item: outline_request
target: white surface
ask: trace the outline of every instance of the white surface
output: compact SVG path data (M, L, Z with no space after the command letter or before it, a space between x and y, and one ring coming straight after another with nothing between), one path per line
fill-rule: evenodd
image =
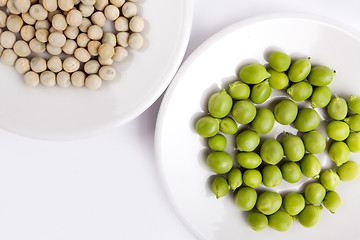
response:
M162 187L153 153L153 138L156 118L160 99L154 105L136 119L112 131L97 137L85 140L66 142L51 142L28 139L2 130L0 132L0 193L0 239L9 240L80 240L97 240L101 239L114 240L122 239L187 240L197 239L184 226L175 213ZM360 2L356 0L341 1L335 0L328 1L324 0L312 1L258 0L250 1L228 0L219 7L219 1L211 0L194 0L194 13L193 30L187 55L206 39L219 30L239 20L259 14L281 12L318 13L345 23L359 30L360 15L358 13ZM331 221L339 221L334 216Z

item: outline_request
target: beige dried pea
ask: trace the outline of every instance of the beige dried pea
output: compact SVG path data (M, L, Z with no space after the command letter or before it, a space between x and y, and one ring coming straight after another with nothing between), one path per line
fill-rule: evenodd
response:
M29 46L32 52L37 53L41 53L45 51L46 49L46 44L44 43L42 43L35 38L34 38L29 42Z
M107 43L105 43L100 46L98 52L99 50L99 56L104 59L111 59L113 57L114 53L114 48L111 44Z
M7 27L9 31L16 32L14 33L20 32L20 30L23 25L23 21L21 17L17 15L11 15L7 17L6 26Z
M82 3L79 5L79 9L82 14L83 17L89 17L93 14L95 9L94 6L90 5L86 5Z
M14 0L14 5L18 11L19 10L22 13L28 12L29 9L31 4L30 0Z
M58 0L42 0L42 3L45 9L49 12L53 12L58 9Z
M109 5L105 7L104 11L105 17L111 21L115 21L120 15L120 11L119 8L113 5Z
M143 31L144 27L144 22L143 18L142 18L138 16L134 16L133 19L132 17L129 23L129 29L133 32L139 32Z
M98 55L98 50L101 44L100 41L96 41L92 40L94 41L90 41L88 44L87 48L89 52L92 56L98 56L99 54Z
M53 17L52 21L52 25L55 29L59 31L63 31L67 28L67 24L65 16L62 14L57 14Z
M66 12L67 11L69 11L74 8L74 1L72 0L58 0L58 7L62 10Z
M32 71L38 73L44 72L47 68L47 63L45 59L39 56L35 56L37 57L33 57L30 62L30 66Z
M87 32L89 27L92 25L91 21L87 18L83 18L81 25L78 27L81 32Z
M102 84L102 80L101 79L98 75L94 74L92 74L87 77L86 76L85 82L85 86L90 89L92 90L96 90L100 88Z
M76 71L80 68L80 64L79 60L78 60L74 57L67 57L63 62L63 69L67 72L71 73Z
M64 34L60 32L54 32L50 34L48 38L48 43L55 47L60 48L64 46L66 41L66 38Z
M36 39L40 41L41 42L46 43L48 40L49 35L49 31L46 29L40 29L35 32Z
M1 33L0 38L0 42L1 46L3 46L5 48L12 48L15 43L16 39L16 35L12 32L8 31L5 31Z
M22 17L23 20L26 24L33 25L37 22L36 21L27 11L26 13L22 13L21 17Z
M54 56L61 54L62 50L62 48L60 47L56 47L48 43L46 45L46 49L48 53Z
M76 40L76 42L79 47L83 47L83 48L87 47L87 46L90 41L90 39L86 33L83 33L79 34Z
M36 30L41 29L47 29L47 31L50 27L50 22L47 20L40 20L42 21L37 21L35 24L35 28Z
M116 46L118 47L115 47L115 52L113 58L113 60L117 62L121 62L125 60L128 56L128 50L127 52L126 48L120 46Z
M103 35L103 31L102 28L97 25L93 25L88 28L88 35L90 39L95 40L99 40L101 39Z
M40 4L35 4L31 6L29 10L29 14L36 20L45 20L48 16L48 11Z
M6 26L7 15L4 11L0 10L0 26L1 28Z
M98 73L98 72L100 68L100 63L96 60L91 60L87 62L84 65L84 71L88 74L94 74Z
M82 48L77 48L74 53L75 58L76 58L81 62L86 62L90 60L91 59L91 55L90 54L87 50L88 49Z
M69 55L73 55L77 47L78 47L77 44L74 40L70 39L68 39L63 47L62 46L62 51L67 54Z
M99 71L99 75L102 80L110 81L115 79L116 75L116 69L111 66L102 66Z
M135 3L131 2L126 2L122 7L122 12L123 16L127 17L125 18L130 18L134 17L137 13L137 7Z
M77 71L71 74L71 82L73 86L77 87L81 87L85 85L85 80L86 76L84 72L81 71Z
M116 18L115 25L115 29L120 32L124 32L129 30L129 20L126 18L122 16L120 16L117 20Z
M70 74L64 71L60 71L62 72L57 73L56 78L57 85L62 88L66 88L70 86L71 84L70 78Z
M62 61L58 56L54 56L52 57L48 60L47 65L48 69L52 71L53 72L57 73L61 71L62 71L63 67L62 66Z
M143 36L139 33L132 33L129 38L129 46L134 49L138 49L142 48L143 44L144 44L144 40Z
M14 52L20 57L26 57L30 55L31 51L29 46L28 43L22 40L18 40L14 45L13 48Z
M64 32L65 36L70 39L76 39L79 34L79 29L76 27L71 26L67 26L67 27Z
M30 61L26 58L18 58L15 63L15 68L18 73L23 74L24 74L31 70L30 65Z
M14 65L16 61L18 56L16 54L12 49L6 49L4 50L3 51L1 57L1 62L5 65L12 66Z
M73 10L69 11L66 17L66 19L67 23L71 26L77 27L81 25L83 17L81 12L80 11L76 9L71 9Z
M125 0L110 0L110 3L114 5L119 8L125 3Z
M108 1L109 0L96 0L96 3L94 5L95 8L100 11L103 11L108 4L109 4Z
M56 77L55 73L54 73L50 71L45 71L40 74L40 80L41 84L47 87L53 87L56 83Z
M101 12L95 12L95 13L91 15L91 19L92 23L98 25L99 27L103 27L106 23L106 19L105 15Z
M25 73L24 78L24 82L27 87L34 87L38 86L38 85L40 81L40 79L39 74L32 71L27 71L29 72Z
M20 31L20 35L23 40L28 41L29 41L34 38L35 34L35 28L33 26L29 25L25 25L25 27L24 25Z
M104 33L104 34L101 41L103 43L108 43L112 45L114 47L116 46L117 42L115 34L114 34L111 32L108 32Z

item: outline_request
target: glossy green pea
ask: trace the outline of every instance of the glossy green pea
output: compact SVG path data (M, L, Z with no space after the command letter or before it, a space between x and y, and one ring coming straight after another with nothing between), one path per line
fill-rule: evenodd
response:
M273 192L263 192L263 193L259 195L257 200L256 207L260 212L266 215L270 215L274 213L278 210L280 209L282 202L282 198L279 193Z
M350 131L348 124L342 121L333 121L329 123L326 128L326 132L329 138L330 138L336 141L342 141L346 139L349 135Z
M281 143L284 150L284 153L288 160L289 159L291 161L300 161L303 157L305 153L305 148L302 139L296 135L288 134L283 138L283 139Z
M214 136L218 133L219 129L219 120L214 118L210 116L206 116L202 118L201 118L196 122L196 126L195 127L198 134L203 137L210 137Z
M270 96L272 91L272 90L269 84L269 80L266 80L253 86L251 92L250 98L253 103L258 104L264 103Z
M355 113L360 114L360 96L350 95L348 102L347 100L349 110Z
M334 191L328 191L323 201L323 205L332 213L334 214L340 206L341 204L341 199L339 195Z
M274 165L270 165L266 166L262 169L263 183L266 187L275 187L281 184L282 180L282 175L281 171L278 166Z
M317 159L315 155L311 154L305 154L305 155L301 161L300 162L300 167L303 174L307 177L312 178L315 180L319 179L319 174L321 170L321 164L319 160Z
M313 130L319 126L320 122L320 117L318 113L313 109L309 108L304 108L299 111L297 116L294 122L294 125L296 129L302 132L308 132Z
M335 94L335 98L333 98L330 102L327 107L327 111L330 117L334 119L335 120L342 120L347 116L348 112L348 107L346 102L345 99L341 98L336 95Z
M238 127L236 123L233 119L229 117L224 117L226 118L221 119L219 127L219 129L222 133L231 135L236 133L238 129Z
M233 192L239 187L241 186L243 182L242 178L242 174L239 168L233 168L228 172L227 177L228 184Z
M359 132L360 130L360 116L359 114L355 114L355 115L350 116L344 119L344 123L345 121L349 126L352 131Z
M224 89L219 92L214 94L209 98L208 105L208 110L210 114L214 117L218 118L222 118L226 116L231 110L233 103L231 96L227 93L225 89Z
M335 190L338 186L340 182L340 179L337 173L330 169L327 170L321 173L320 177L320 181L323 186L328 190L332 190L331 191Z
M350 159L350 150L346 143L342 142L334 142L330 147L329 151L329 155L331 159L335 162L337 166L339 166L346 162Z
M281 210L278 210L277 212L273 214L268 217L268 226L280 232L284 232L288 230L291 226L295 219L295 218L291 216L287 213Z
M299 215L298 214L298 219L301 225L302 225L305 227L312 227L316 225L319 222L321 214L322 206L323 205L316 206L309 204L308 203Z
M255 105L249 101L245 100L240 100L234 104L232 111L232 114L234 118L238 123L243 124L247 124L249 123L255 118L257 110L256 109Z
M218 134L214 136L209 138L208 140L208 144L211 149L217 151L223 151L225 148L227 144L227 140L225 136Z
M313 92L310 98L311 106L313 108L323 108L327 106L331 100L332 94L332 93L329 87L325 86L320 86L322 87L315 87L313 90Z
M324 198L326 193L326 189L319 183L309 183L305 188L304 195L306 200L310 203L316 205L314 204L318 204L322 202Z
M308 77L309 78L307 78L310 83L315 86L325 86L331 83L336 72L332 70L329 67L320 65L312 68Z
M258 167L262 162L262 160L260 156L257 153L253 152L241 152L237 154L236 159L237 161L240 165L241 166L247 169L254 169Z
M236 145L238 150L241 151L245 151L249 152L255 150L258 145L259 145L260 141L260 137L255 131L249 130L244 130L237 135L236 140Z
M290 86L287 90L287 92L291 98L295 101L303 101L307 99L312 95L313 90L312 85L308 83L303 81L301 82L295 83Z
M279 72L282 72L287 71L291 63L291 61L290 57L286 54L282 52L278 51L271 53L269 57L269 65L275 70Z
M213 181L211 185L212 192L215 194L217 199L218 199L227 195L229 188L229 186L226 180L223 176L216 176Z
M261 184L262 180L262 176L260 172L258 170L254 169L248 169L250 170L246 170L243 175L243 180L246 185L250 187L255 188L259 186Z
M289 193L284 197L283 202L283 207L286 212L290 215L297 215L304 209L305 205L305 200L303 196L301 194L292 192L294 193Z
M288 87L289 85L289 81L288 77L285 73L281 72L278 72L272 69L268 69L268 71L271 75L271 77L269 79L269 83L271 87L271 88L276 89L284 89Z
M300 59L291 64L288 72L289 80L293 82L299 82L305 79L309 74L311 70L311 67L310 58L306 58L308 59Z
M263 65L259 64L249 64L240 69L239 74L239 76L242 81L247 84L257 84L261 82L266 79L268 79L271 75L266 69Z
M324 136L318 131L316 130L312 130L312 131L305 133L304 134L302 138L305 148L308 152L313 154L317 154L325 150L326 146L326 140Z
M346 140L346 144L348 145L350 151L353 152L359 152L360 150L360 133L356 132L352 132Z
M298 113L298 108L296 104L296 103L291 100L287 99L283 100L276 105L274 109L274 114L276 121L283 125L287 125L292 123L295 120Z
M252 229L256 231L261 231L265 229L268 225L268 221L267 217L263 214L258 212L250 212L247 218L247 222Z
M298 182L301 178L302 174L301 170L297 163L293 162L285 162L281 167L282 176L284 180L290 183L294 183Z
M238 208L244 211L249 211L255 206L257 199L257 194L256 190L250 187L245 187L247 186L243 187L240 187L235 196L235 203Z
M250 95L250 87L246 84L240 81L236 81L230 84L229 83L229 88L228 92L231 97L236 100L241 100L248 99Z
M233 161L231 157L228 153L221 151L217 151L210 153L207 158L207 164L212 171L219 174L223 174L229 172L232 167L233 163Z
M261 134L265 134L269 133L272 129L274 125L275 121L274 115L273 114L269 109L265 108L259 108L257 111L257 113L254 119L251 123L252 128L258 133Z
M275 165L283 159L284 153L283 149L280 143L274 139L266 139L262 144L260 150L260 155L262 160L267 163L273 165Z
M339 175L341 181L351 181L355 179L359 176L360 172L360 168L359 164L353 161L348 161L340 166L337 170L337 174Z

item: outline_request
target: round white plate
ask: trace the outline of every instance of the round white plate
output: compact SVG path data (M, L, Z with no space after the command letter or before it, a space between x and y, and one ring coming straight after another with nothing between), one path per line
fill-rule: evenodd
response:
M23 76L17 73L14 68L0 64L1 79L0 84L0 127L25 136L44 139L59 140L76 139L96 135L130 121L146 110L161 94L169 84L177 70L184 56L190 34L192 18L192 0L179 1L157 0L148 1L140 0L137 3L139 10L138 14L144 18L146 27L143 33L145 40L144 48L140 50L129 50L129 57L125 62L113 64L117 70L118 76L113 82L104 82L102 88L96 91L92 91L86 88L80 88L70 87L64 90L59 87L48 88L41 86L32 89L24 86L23 81Z
M269 228L261 232L254 232L246 223L247 214L239 210L234 203L234 194L230 193L223 198L217 200L209 188L213 174L206 165L206 157L209 152L206 140L197 135L194 129L196 121L206 114L208 97L237 79L236 75L240 67L249 63L258 63L265 64L269 53L276 50L281 50L289 54L293 59L310 56L313 64L327 65L338 72L329 88L340 96L347 97L351 94L360 95L360 81L356 78L360 63L360 35L354 31L331 21L319 17L292 15L274 15L257 17L240 22L225 29L212 37L196 50L184 63L167 91L162 103L156 126L155 149L160 171L166 188L176 210L188 227L201 239L225 239L229 240L236 239L290 239L294 240L309 239L353 239L358 233L358 219L360 208L358 201L360 197L360 178L352 182L341 183L337 190L342 198L342 205L336 214L332 215L327 209L323 210L321 220L317 226L309 229L303 227L296 221L288 232L281 233ZM274 190L280 192L301 190L307 180L304 176L299 184L291 185L284 182ZM292 128L277 126L265 137L274 137L286 130L295 132ZM328 156L324 153L318 156L324 168L331 166ZM274 91L266 106L271 106L278 97L285 94ZM229 145L226 150L235 156L233 137L228 136ZM319 128L323 133L327 119L324 111L318 110L324 120ZM354 160L359 155L352 155Z

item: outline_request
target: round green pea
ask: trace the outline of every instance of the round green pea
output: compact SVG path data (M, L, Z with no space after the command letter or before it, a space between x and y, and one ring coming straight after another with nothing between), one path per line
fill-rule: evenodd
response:
M276 105L274 109L274 114L276 121L283 125L287 125L292 123L295 120L298 113L298 108L296 104L296 103L291 100L287 99L283 100Z
M218 133L219 129L219 120L210 116L206 116L204 117L199 119L196 123L195 129L198 134L203 137L210 137L214 136Z
M257 194L256 190L250 187L248 187L244 186L246 187L240 187L235 195L235 203L238 208L244 211L250 211L255 206L257 199Z
M233 161L231 157L228 153L221 151L214 151L216 152L211 152L207 157L207 164L212 171L219 174L223 174L228 172L231 170L233 163Z
M306 200L310 203L316 205L314 204L318 204L322 202L324 198L326 193L326 188L325 190L324 186L319 183L309 183L305 188L304 195Z
M241 100L248 99L250 95L250 87L246 84L240 81L236 81L230 84L229 83L229 88L228 92L231 97L235 100Z
M359 132L360 130L360 116L359 114L355 114L355 115L350 116L344 119L344 123L345 121L349 126L352 131Z
M217 199L218 199L227 195L229 188L229 186L226 180L223 176L216 176L213 181L211 185L212 192L214 193Z
M299 221L301 225L302 225L305 227L312 227L316 225L319 222L321 214L322 207L321 205L317 206L311 205L312 204L307 204L303 210L299 213L298 218Z
M283 202L283 207L286 212L290 215L297 215L304 209L305 205L305 201L304 197L301 194L293 192L291 193L289 193L284 197Z
M243 182L248 186L254 188L258 187L261 184L262 180L262 176L260 172L258 170L254 169L248 169L250 170L246 170L243 175Z
M250 98L253 103L258 104L264 103L270 96L272 91L272 90L269 84L269 80L266 80L262 82L254 85L251 90L251 93Z
M360 114L360 96L350 95L349 99L347 103L348 103L348 106L349 110L355 113Z
M332 70L328 67L319 65L320 66L313 67L310 72L309 76L307 78L310 83L315 86L325 86L331 83L336 72Z
M320 117L318 113L313 109L309 108L304 108L299 111L297 116L294 122L294 125L297 130L303 132L308 132L313 130L319 126L320 122Z
M324 136L318 131L316 130L312 130L312 131L305 133L304 134L302 138L305 148L308 152L313 154L317 154L325 150L326 146L326 140Z
M268 225L268 221L267 217L263 214L258 212L250 212L247 218L247 222L252 229L256 231L261 231L265 229Z
M283 232L288 231L291 226L295 219L295 218L291 216L287 213L285 211L279 210L277 212L269 216L268 217L268 226L278 231Z
M335 190L338 186L340 182L340 179L337 173L330 169L327 170L321 173L320 177L320 181L323 186L328 190L332 190L331 191Z
M334 119L335 120L342 120L347 116L348 112L348 107L346 102L345 99L341 98L336 95L335 94L335 98L333 98L330 102L327 107L327 111L330 117Z
M333 121L329 123L326 128L326 132L329 138L330 138L336 141L342 141L346 139L349 135L350 131L348 124L342 121Z
M342 142L334 142L330 147L329 151L329 155L331 159L335 162L337 166L339 166L346 162L350 159L350 150L346 143Z
M356 132L351 132L346 140L346 144L348 145L350 151L353 152L359 152L360 150L360 133Z
M359 164L353 161L348 161L340 166L337 170L337 174L339 175L341 181L351 181L355 179L359 176L360 172L360 168Z
M220 134L218 134L214 136L209 138L208 140L208 144L211 149L217 151L223 151L225 148L227 144L227 140L226 137Z
M307 99L312 95L313 90L312 85L304 81L301 82L295 83L290 86L287 90L287 92L291 98L295 101L303 101Z
M332 96L332 93L329 87L325 86L320 86L322 87L315 87L312 94L310 98L311 106L313 108L323 108L327 106L331 100Z
M263 193L259 195L257 200L256 207L260 212L266 215L270 215L274 213L280 209L282 202L282 198L279 193L273 192L263 192Z
M254 131L250 130L246 130L239 133L236 138L236 145L238 150L241 151L245 151L250 152L256 149L260 142L260 136Z
M253 152L241 152L237 154L236 159L237 161L240 165L241 166L247 169L254 169L258 167L262 162L262 160L260 156L257 153Z
M260 150L260 155L262 160L267 163L272 165L276 165L277 163L281 161L284 156L284 152L282 147L280 143L274 139L266 139L262 144Z
M235 103L232 109L232 114L234 118L238 123L242 124L246 124L250 123L254 119L256 115L256 110L257 112L255 105L249 101L245 100L240 100Z
M297 163L293 162L285 162L281 167L282 176L284 180L290 183L294 183L298 182L301 178L302 174L301 170Z
M221 119L219 127L219 129L222 133L231 135L236 133L238 129L238 127L236 123L233 119L229 117L224 117L226 118Z
M323 205L332 213L334 214L340 206L341 204L341 199L339 195L334 191L328 191L323 201Z
M208 110L211 115L216 118L222 118L226 116L231 110L233 103L231 96L227 93L225 89L224 89L219 92L214 94L209 98L208 105Z
M299 82L305 79L309 74L311 70L311 67L310 58L306 58L308 59L300 59L291 64L288 72L288 76L290 81L295 82Z
M271 77L269 79L269 83L271 87L271 88L276 89L284 89L288 87L289 85L289 81L288 77L285 73L281 72L278 72L272 69L268 69L268 71L271 75Z
M291 161L300 161L303 157L305 153L305 148L302 139L296 135L288 134L283 138L282 142L282 148L283 146L285 156Z
M273 114L269 109L265 108L259 108L257 111L257 113L254 119L251 123L252 128L258 133L261 134L265 134L269 133L272 129L274 125L275 121L274 115Z
M233 168L228 172L227 177L228 184L233 192L239 187L241 186L243 181L242 178L242 174L239 168Z
M269 64L271 67L272 68L278 72L282 72L287 71L291 63L291 61L290 57L286 54L282 52L278 51L271 53L269 57Z
M282 175L281 171L278 166L274 165L267 165L269 166L265 166L262 170L263 180L263 184L267 187L275 187L281 184L282 180Z
M321 170L321 164L319 160L317 159L315 155L311 154L305 154L305 155L301 161L300 162L300 167L303 174L307 177L312 178L315 180L319 179L319 175Z
M257 84L261 82L266 79L268 79L271 75L266 69L263 65L259 64L249 64L240 69L239 74L239 76L242 81L247 84Z

